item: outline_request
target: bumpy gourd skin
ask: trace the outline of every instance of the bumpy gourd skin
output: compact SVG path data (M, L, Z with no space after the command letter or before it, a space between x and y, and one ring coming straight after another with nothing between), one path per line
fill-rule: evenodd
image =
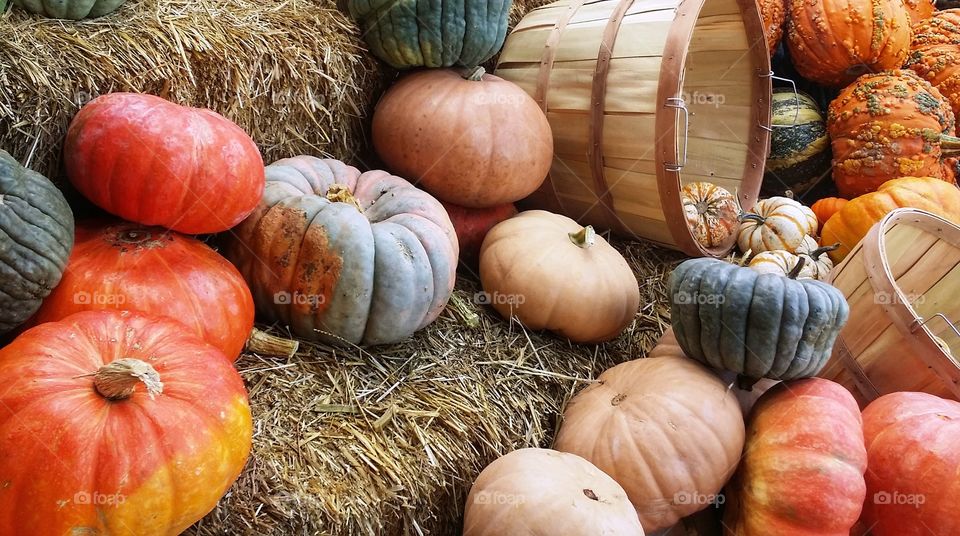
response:
M53 18L79 20L99 17L113 12L123 4L126 0L14 0L14 4L31 12Z
M365 41L375 55L395 68L404 69L423 66L432 68L449 67L457 65L472 67L479 65L497 53L502 46L506 35L511 0L349 0L348 5L350 15L359 22Z
M61 192L47 179L41 175L23 167L7 153L0 149L0 333L8 332L30 317L40 306L42 301L60 281L74 242L74 221L72 212Z
M676 268L671 276L671 313L676 338L686 354L712 367L729 370L750 378L768 378L785 380L815 376L829 359L834 342L849 315L849 307L840 290L825 283L812 280L794 280L780 275L764 274L715 259L702 258L685 261Z

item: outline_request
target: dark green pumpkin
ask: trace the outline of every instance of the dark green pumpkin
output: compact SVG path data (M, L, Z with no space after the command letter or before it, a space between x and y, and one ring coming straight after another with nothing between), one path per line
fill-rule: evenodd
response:
M804 194L831 174L831 149L824 116L812 97L802 92L795 95L793 90L788 88L775 88L772 97L772 123L775 127L771 135L770 153L767 158L761 196L783 196L788 189L798 196Z
M346 0L346 5L352 17L358 21L364 38L371 51L382 60L397 69L420 67L440 68L456 66L475 67L489 59L499 51L505 39L512 0Z
M31 12L53 18L79 20L99 17L113 12L123 4L126 0L14 0L14 4Z
M71 251L74 239L74 221L72 212L61 192L45 177L22 166L6 152L0 150L0 333L8 332L30 317L39 307L42 301L59 282Z
M672 301L671 307L672 323L678 343L687 355L711 367L732 371L749 378L797 379L816 375L829 359L835 339L847 320L849 307L842 293L831 285L815 280L796 280L776 274L760 274L754 270L715 259L703 258L685 261L675 269L670 278Z

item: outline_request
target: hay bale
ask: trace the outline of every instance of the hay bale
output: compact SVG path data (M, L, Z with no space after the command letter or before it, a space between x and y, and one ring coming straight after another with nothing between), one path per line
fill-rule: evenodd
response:
M217 536L227 534L284 535L330 535L459 534L463 505L472 481L483 467L498 456L522 446L550 446L563 407L572 394L605 369L617 363L644 355L668 325L667 276L680 255L643 244L616 242L639 277L643 305L632 326L618 340L599 346L578 346L549 335L529 333L500 319L489 307L475 305L473 297L478 288L475 277L461 277L450 305L438 321L406 342L369 352L302 343L301 352L288 361L245 355L238 364L250 390L255 422L254 453L243 475L217 509L187 533L199 536Z
M363 126L384 78L379 65L363 48L355 25L338 11L331 0L130 0L115 13L97 20L78 22L44 19L14 7L0 18L0 145L22 162L30 159L32 168L51 177L58 176L61 145L69 121L83 103L100 94L117 91L158 93L178 103L211 108L238 123L259 143L267 162L297 154L331 155L347 160L365 147Z

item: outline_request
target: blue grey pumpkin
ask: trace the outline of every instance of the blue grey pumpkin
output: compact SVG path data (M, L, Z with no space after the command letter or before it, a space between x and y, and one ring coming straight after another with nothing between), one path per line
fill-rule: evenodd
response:
M14 0L14 4L31 12L53 18L79 20L99 17L113 12L123 4L126 0Z
M29 318L39 307L42 301L59 282L73 246L74 236L74 220L72 212L62 193L45 177L21 166L12 156L0 149L0 334L10 331Z
M831 285L816 280L797 280L777 274L760 274L754 270L715 259L702 258L685 261L676 268L670 278L672 323L678 343L687 355L710 366L735 372L747 378L769 378L783 380L811 377L820 371L830 357L834 343L849 314L849 307L842 293Z

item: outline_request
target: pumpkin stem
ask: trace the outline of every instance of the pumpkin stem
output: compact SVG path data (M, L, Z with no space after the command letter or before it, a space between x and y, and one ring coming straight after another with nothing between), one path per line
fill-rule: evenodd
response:
M574 232L567 234L572 242L579 247L585 249L594 245L596 237L595 229L589 225L576 232Z
M758 214L754 213L744 213L739 216L739 220L742 222L747 220L754 221L761 225L766 221L766 218Z
M940 141L941 152L944 157L960 155L960 137L956 137L945 134L941 134Z
M102 396L112 401L118 401L126 399L133 395L136 385L141 382L145 385L148 395L152 398L156 395L162 393L163 385L157 372L150 364L138 359L130 358L123 358L114 361L100 368L94 375L94 389Z
M353 205L359 212L364 213L363 209L350 190L347 186L335 182L328 190L326 194L327 199L332 202L340 202Z
M299 348L299 341L275 336L254 327L245 345L245 350L263 356L270 356L290 358L293 357Z
M796 264L790 272L785 275L790 279L796 279L800 273L804 266L806 262L806 256L798 256L798 260Z
M829 246L823 246L812 251L804 255L811 258L815 261L819 259L819 257L828 252L833 251L839 248L840 244L839 242Z
M760 379L750 378L743 375L737 375L737 384L739 389L745 391L752 391L753 387Z
M469 68L462 71L461 75L465 79L469 81L477 82L482 81L482 77L486 74L485 68L481 66L478 66L471 69Z

